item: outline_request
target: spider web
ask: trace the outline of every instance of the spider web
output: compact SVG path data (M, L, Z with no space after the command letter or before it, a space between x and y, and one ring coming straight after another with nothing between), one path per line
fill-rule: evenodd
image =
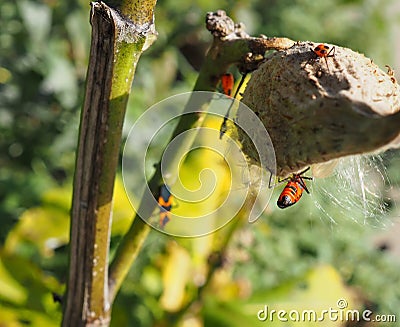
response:
M342 219L350 219L357 223L382 228L387 226L390 222L388 215L390 208L390 202L389 191L393 186L390 180L385 162L384 156L378 155L372 156L353 156L340 159L336 168L331 176L324 178L315 178L311 185L312 192L312 197L315 207L322 212L323 216L327 217L332 224L336 224Z

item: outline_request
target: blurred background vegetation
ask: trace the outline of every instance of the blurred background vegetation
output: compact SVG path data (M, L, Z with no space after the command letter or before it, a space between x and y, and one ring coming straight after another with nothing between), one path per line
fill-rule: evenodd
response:
M116 300L111 326L166 326L178 320L182 326L257 326L257 312L267 304L272 309L310 309L321 310L336 306L337 299L346 298L350 308L369 309L378 314L396 314L400 320L400 246L397 238L400 196L400 157L398 151L390 151L379 157L352 159L341 163L333 176L313 182L311 196L306 195L295 207L282 211L274 205L281 187L274 195L270 206L255 225L242 224L230 238L228 227L206 237L183 240L152 232ZM61 319L61 305L53 300L53 293L63 294L67 269L67 245L69 237L69 212L74 164L74 157L90 42L89 2L80 0L63 1L7 0L0 2L0 239L0 326L58 326ZM333 43L364 53L385 70L384 64L399 70L400 6L397 0L279 0L222 1L200 0L166 0L156 4L157 41L141 58L136 73L125 125L125 137L134 121L147 108L163 98L192 89L211 37L204 27L205 13L223 8L235 21L245 22L247 33L254 35L283 36L298 40ZM115 188L112 242L112 251L131 222L133 211L125 194L122 182L119 176ZM199 155L189 159L182 170L199 169L206 164ZM216 268L211 282L198 298L197 289L203 283L209 266ZM230 241L222 258L212 254L221 248L221 235ZM197 300L200 305L184 310L186 304ZM340 326L339 322L326 322L319 325ZM311 326L297 322L296 326Z

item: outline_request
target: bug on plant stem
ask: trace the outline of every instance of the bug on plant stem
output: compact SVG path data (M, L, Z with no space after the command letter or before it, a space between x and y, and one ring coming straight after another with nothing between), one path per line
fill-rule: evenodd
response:
M289 177L279 181L279 183L283 182L288 180L288 182L278 198L277 204L279 208L283 209L293 205L299 201L304 191L306 191L309 195L309 192L305 183L304 179L312 180L312 177L306 177L302 175L311 168L309 167L297 174L293 174Z
M234 85L234 78L233 74L229 73L226 73L221 76L221 84L223 91L223 92L226 96L231 97Z
M322 58L324 58L328 71L329 71L329 67L328 65L327 58L336 56L335 55L335 47L334 45L331 49L328 45L324 44L319 44L312 50L317 57L317 59Z
M161 229L164 229L167 223L170 221L171 217L171 213L173 197L170 191L166 185L162 184L159 188L159 194L158 203L160 211L159 214L159 225Z
M220 138L221 140L223 136L227 130L227 123L226 125L230 112L230 111L237 95L242 86L247 75L248 74L243 74L235 93L232 99L232 101L225 115L222 123L220 129ZM232 89L229 91L231 92L233 88L234 82L233 75L231 74L224 74L221 79L221 82L224 87L224 83L225 83L222 78L226 75L231 75L232 79L231 81L232 85ZM224 92L227 96L232 97L226 93L224 88Z

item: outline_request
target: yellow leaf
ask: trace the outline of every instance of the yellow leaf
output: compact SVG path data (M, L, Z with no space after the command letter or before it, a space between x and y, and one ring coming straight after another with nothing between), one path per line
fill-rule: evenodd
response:
M183 304L185 293L185 288L190 276L191 264L190 256L186 250L178 245L174 242L169 243L169 254L163 273L163 278L164 290L160 299L161 306L167 311L173 312L179 310Z
M9 301L16 304L21 305L26 302L27 296L27 290L16 280L14 278L4 266L1 257L0 259L0 298L5 299L3 300Z
M6 251L10 253L17 251L19 246L25 243L34 244L43 256L52 256L55 248L68 243L69 237L69 216L62 210L52 207L39 207L26 210L21 216L19 221L13 229L8 235L4 246Z

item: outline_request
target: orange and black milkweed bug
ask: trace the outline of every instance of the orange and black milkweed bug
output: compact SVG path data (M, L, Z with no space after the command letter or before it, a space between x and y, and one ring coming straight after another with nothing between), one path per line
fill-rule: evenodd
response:
M317 59L322 58L324 58L325 62L327 66L328 72L329 70L329 68L327 58L336 56L335 55L335 46L334 46L330 48L328 45L324 44L319 44L312 50L313 52L317 57Z
M225 95L231 97L234 85L234 78L233 74L229 73L226 73L221 76L221 84L223 92Z
M293 174L289 177L279 181L279 182L283 182L288 180L288 182L278 198L277 204L279 208L283 209L293 205L299 201L304 191L306 191L309 195L309 192L305 183L304 179L311 180L313 178L303 176L304 173L308 171L311 168L309 167L298 174Z
M170 221L171 217L171 213L173 197L170 191L166 185L162 184L159 188L159 194L158 203L160 212L159 213L159 225L161 229L164 229L167 223Z
M227 130L227 122L232 106L237 95L242 86L247 75L248 74L243 74L235 93L233 97L231 96L234 85L234 78L232 74L228 73L225 74L221 76L221 84L225 95L232 98L232 101L225 115L222 123L220 129L220 138L221 140L223 136Z

